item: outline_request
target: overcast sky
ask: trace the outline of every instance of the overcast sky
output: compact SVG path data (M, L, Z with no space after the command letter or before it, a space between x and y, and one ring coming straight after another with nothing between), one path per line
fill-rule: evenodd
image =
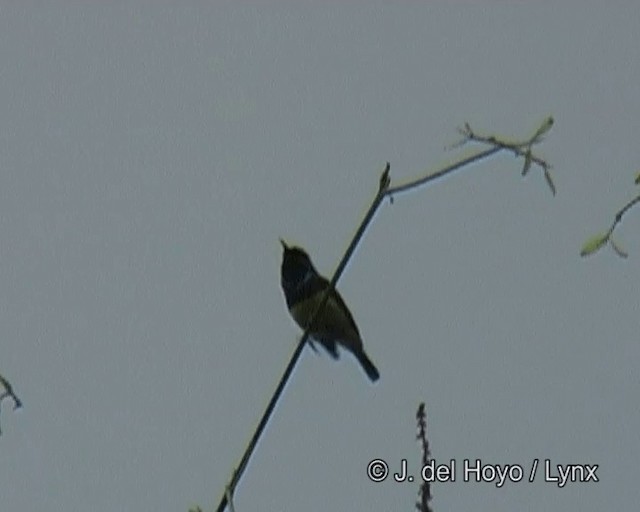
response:
M458 461L457 482L434 484L433 510L633 510L640 501L637 471L640 449L638 294L640 259L640 211L633 209L615 234L631 257L623 261L608 248L585 260L578 255L585 238L609 226L617 209L639 192L632 179L640 167L639 12L637 2L563 2L563 6L485 2L408 2L394 8L381 2L277 2L113 3L81 7L78 2L3 2L0 11L0 369L25 404L17 413L3 400L0 418L0 508L4 511L184 511L199 503L206 511L215 507L295 347L299 331L288 315L280 286L281 238L307 248L320 272L331 275L375 193L384 162L390 161L393 184L433 171L469 150L448 150L464 121L483 133L519 138L530 135L548 114L557 122L536 153L551 163L558 193L554 198L536 168L523 180L520 161L504 154L383 204L339 283L382 378L372 386L349 353L337 361L306 348L235 495L236 511L413 510L419 483L370 482L365 472L369 460L383 457L396 472L403 458L416 478L420 469L414 412L425 401L432 453L437 462ZM545 483L541 467L534 482L464 483L463 460L479 458L486 464L519 464L526 480L533 461L596 465L599 483Z

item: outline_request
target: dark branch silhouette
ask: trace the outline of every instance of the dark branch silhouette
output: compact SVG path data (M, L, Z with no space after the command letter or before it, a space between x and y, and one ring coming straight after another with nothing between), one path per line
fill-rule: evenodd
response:
M423 467L427 465L431 459L431 455L429 447L429 443L427 437L427 426L425 405L423 401L419 406L416 417L418 425L418 431L417 438L419 443L420 443L422 455L421 460ZM433 512L429 505L429 502L432 498L430 486L429 482L425 480L422 484L419 491L419 500L416 504L416 509L420 512Z
M638 195L629 201L615 214L613 222L607 231L596 235L587 240L582 247L580 255L583 257L590 255L596 252L605 245L609 244L618 256L625 258L629 257L627 253L621 246L613 240L613 233L616 228L621 222L625 214L638 203L640 203L640 195ZM636 184L640 183L640 172L635 179Z
M21 401L14 392L12 387L8 380L1 375L0 376L0 384L5 389L0 395L0 405L4 399L9 397L13 400L14 404L14 410L23 406ZM0 429L0 435L2 432L1 427Z
M545 178L554 195L555 188L549 172L551 166L532 153L532 147L540 142L553 125L553 118L549 117L536 131L532 137L520 142L509 142L494 136L480 136L472 130L468 123L459 131L465 138L455 146L460 146L468 142L475 142L490 145L489 149L463 159L442 169L409 182L391 187L390 168L388 161L380 178L377 192L355 235L338 266L323 297L308 324L313 325L316 315L325 305L330 293L333 289L383 200L388 196L393 203L393 196L421 186L502 151L510 152L524 159L523 175L527 174L532 164L536 164L543 170ZM303 334L250 441L240 461L224 491L216 511L223 512L227 506L232 506L233 495L268 421L301 354L309 335L309 328Z

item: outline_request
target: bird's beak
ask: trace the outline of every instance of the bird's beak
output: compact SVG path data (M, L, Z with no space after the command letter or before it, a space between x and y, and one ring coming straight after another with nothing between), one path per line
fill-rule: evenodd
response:
M280 242L284 250L290 249L289 248L285 242L284 243L283 239L279 239Z

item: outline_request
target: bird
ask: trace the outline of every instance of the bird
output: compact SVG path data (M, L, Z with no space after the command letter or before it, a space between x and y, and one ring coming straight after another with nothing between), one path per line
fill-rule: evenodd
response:
M319 274L306 251L299 247L289 246L281 239L283 250L283 257L281 269L281 283L289 312L300 328L306 329L330 282ZM371 381L375 383L379 378L379 371L364 350L361 336L351 313L336 288L330 291L329 296L323 308L317 315L310 329L310 337L319 342L334 359L339 357L337 346L342 346L354 355Z

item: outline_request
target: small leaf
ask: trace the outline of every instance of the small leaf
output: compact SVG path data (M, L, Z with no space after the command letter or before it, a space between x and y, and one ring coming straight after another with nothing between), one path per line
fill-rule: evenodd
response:
M550 172L548 170L545 166L544 170L544 174L546 181L554 196L556 195L556 188L551 176Z
M609 241L611 245L614 250L621 258L625 258L625 260L628 256L628 253L621 248L618 244L617 245L611 237Z
M607 233L601 233L588 239L582 247L580 255L583 257L590 255L599 250L602 246L606 244L609 238Z
M554 123L554 120L552 116L549 116L541 125L535 133L531 140L534 142L539 142L542 136L548 132L552 127Z

